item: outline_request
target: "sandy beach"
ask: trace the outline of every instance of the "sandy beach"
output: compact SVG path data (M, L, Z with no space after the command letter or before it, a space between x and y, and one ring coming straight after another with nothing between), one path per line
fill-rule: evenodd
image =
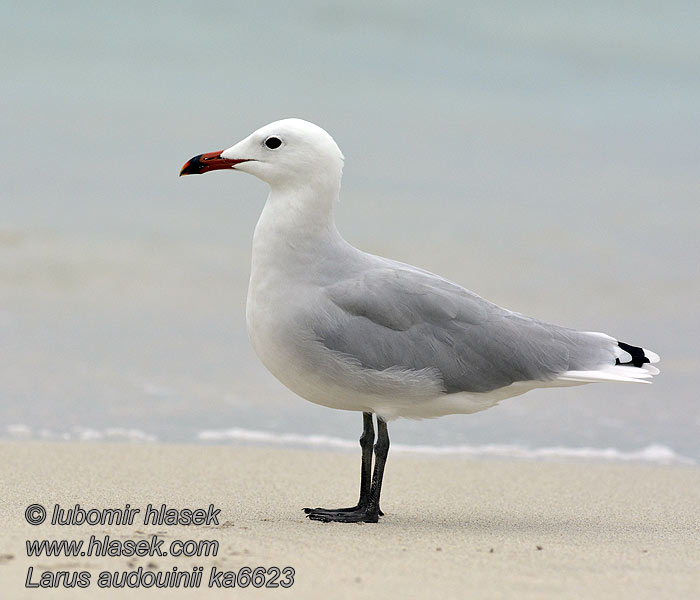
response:
M356 495L358 455L261 448L73 443L3 442L0 571L2 598L157 597L196 597L273 594L304 598L353 598L375 593L387 598L700 598L700 469L693 467L656 467L641 465L483 461L398 455L390 457L381 506L387 515L377 524L326 524L308 521L300 510L305 506L351 505ZM27 557L26 540L60 539L89 541L91 535L101 540L162 540L164 550L175 540L217 540L216 556L183 558L170 556ZM200 586L180 589L98 589L99 572L191 571L203 566ZM241 567L294 567L293 585L289 588L209 588L211 572L241 571ZM139 508L131 525L50 525L54 506L93 510L126 507ZM221 511L201 525L143 524L143 515L149 505ZM43 572L86 571L90 576L88 588L25 589L29 567L33 567L29 583L37 586ZM27 523L24 512L31 503L46 507L46 522L35 526ZM268 583L276 571L267 571L259 580Z

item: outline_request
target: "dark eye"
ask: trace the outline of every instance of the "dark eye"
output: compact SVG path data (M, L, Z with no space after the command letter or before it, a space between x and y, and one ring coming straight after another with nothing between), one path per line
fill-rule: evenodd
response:
M271 149L275 149L279 148L282 144L282 142L278 137L272 136L266 139L264 143L267 148Z

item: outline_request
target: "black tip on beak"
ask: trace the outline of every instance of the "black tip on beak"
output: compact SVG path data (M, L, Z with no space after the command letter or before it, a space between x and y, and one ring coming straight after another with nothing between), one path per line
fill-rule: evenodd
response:
M195 174L202 174L213 170L226 169L230 169L234 168L236 164L249 161L251 159L228 159L220 157L223 151L218 151L198 155L190 159L182 168L179 176Z
M209 167L202 161L203 153L192 158L184 164L180 172L180 176L196 174L200 174L205 171L206 167Z

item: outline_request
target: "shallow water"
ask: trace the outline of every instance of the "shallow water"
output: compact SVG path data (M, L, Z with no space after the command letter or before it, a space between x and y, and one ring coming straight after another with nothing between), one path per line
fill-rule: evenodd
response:
M190 3L123 3L114 7L83 3L3 3L0 11L5 107L2 113L3 192L0 202L0 436L51 437L207 442L280 433L354 441L360 432L360 417L307 404L280 386L256 360L245 336L244 309L252 232L266 194L265 186L250 177L227 173L177 179L178 167L192 155L229 146L265 122L296 115L319 123L333 134L346 155L342 200L335 213L340 231L358 247L436 271L509 308L569 326L606 332L662 354L661 374L652 386L602 385L532 392L484 413L391 425L396 444L450 448L508 446L513 453L578 448L700 460L698 269L700 44L694 30L700 14L697 4L614 6L608 4L446 3L266 3L253 6L209 2L205 11Z

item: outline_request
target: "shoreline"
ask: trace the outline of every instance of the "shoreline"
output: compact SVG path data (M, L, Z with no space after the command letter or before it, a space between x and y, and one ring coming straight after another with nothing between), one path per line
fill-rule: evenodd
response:
M330 452L358 452L358 440L320 434L305 434L238 428L199 431L195 439L187 441L165 441L137 429L109 428L101 430L91 428L75 430L71 433L33 436L31 429L24 424L5 427L10 436L0 437L0 443L96 443L119 444L154 444L213 447L213 446L270 448ZM391 445L391 453L417 457L451 457L475 460L500 460L574 462L601 464L691 465L700 466L697 459L680 453L664 443L654 442L632 449L622 449L611 446L530 446L522 444L487 443L483 444L454 444L440 445L395 443Z
M399 453L389 456L382 499L385 516L378 524L325 524L306 520L302 507L346 505L356 501L360 453L238 446L2 441L0 445L2 487L0 585L6 598L36 598L37 591L25 587L29 567L34 567L30 583L39 582L39 572L87 572L91 578L87 589L58 588L44 592L56 598L92 597L101 572L194 572L202 566L202 584L190 588L180 585L178 597L217 597L232 594L282 593L301 598L350 598L373 592L389 598L419 598L434 594L447 598L644 598L700 596L697 561L700 551L700 467L571 461L477 460L460 456L440 457ZM42 504L50 514L54 506L99 511L127 506L143 511L147 506L206 511L210 521L187 525L177 521L144 525L137 516L130 525L112 523L57 525L28 525L24 512L30 504ZM293 585L286 590L234 589L208 587L210 573L238 572L245 566L295 568ZM26 540L91 540L104 541L106 536L120 548L121 556L27 557ZM216 556L124 556L128 544L154 544L154 537L168 548L175 542L218 542ZM142 586L132 589L99 589L107 597L169 597L173 590Z

